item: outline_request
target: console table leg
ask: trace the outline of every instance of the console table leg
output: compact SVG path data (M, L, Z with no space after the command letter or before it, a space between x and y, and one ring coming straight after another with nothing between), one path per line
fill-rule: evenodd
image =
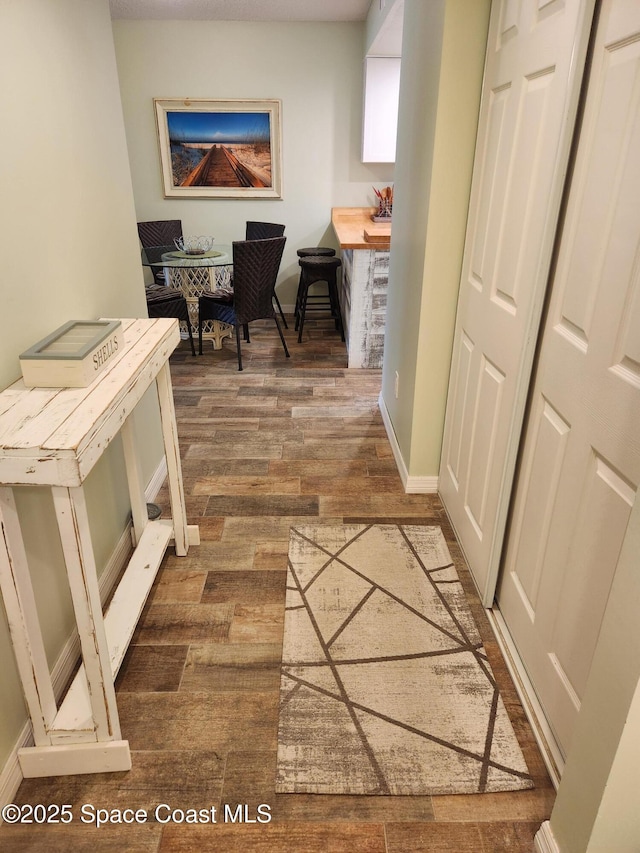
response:
M2 532L0 543L0 583L23 690L31 719L36 747L50 745L48 731L52 726L57 709L36 607L20 524L17 515L12 488L4 487L0 489L0 525Z
M178 556L184 556L188 553L189 542L179 447L174 405L169 366L166 362L158 374L156 382L160 407L162 428L167 466L170 498L174 531L175 545L175 551Z
M83 487L68 488L53 486L52 493L61 539L87 680L97 741L120 740L121 736L109 651L105 631L95 562L91 540L87 509Z
M134 542L134 546L138 544L148 521L148 514L144 491L143 480L140 468L131 419L130 417L124 422L121 430L132 514Z

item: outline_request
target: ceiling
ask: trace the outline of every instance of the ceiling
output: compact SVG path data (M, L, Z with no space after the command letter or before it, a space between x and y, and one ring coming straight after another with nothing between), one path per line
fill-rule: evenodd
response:
M161 19L259 21L330 21L341 22L365 20L372 0L109 0L112 19Z

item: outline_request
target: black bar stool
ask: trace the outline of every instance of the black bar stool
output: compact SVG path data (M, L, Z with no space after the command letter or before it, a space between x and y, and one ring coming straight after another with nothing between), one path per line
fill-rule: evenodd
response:
M299 259L304 258L317 256L332 257L336 255L336 250L330 247L316 246L318 247L309 247L298 249L297 252ZM295 317L295 330L298 330L298 319L300 303L300 299L302 290L302 269L301 269L294 313Z
M329 310L335 321L336 328L341 334L341 341L345 340L342 318L340 308L337 281L337 270L341 267L342 263L340 259L334 256L314 255L300 258L299 263L301 270L300 282L296 310L296 328L299 332L297 342L302 343L302 334L307 311ZM318 282L326 282L328 289L327 294L317 294L309 295L309 287ZM309 304L309 300L325 303L318 306Z

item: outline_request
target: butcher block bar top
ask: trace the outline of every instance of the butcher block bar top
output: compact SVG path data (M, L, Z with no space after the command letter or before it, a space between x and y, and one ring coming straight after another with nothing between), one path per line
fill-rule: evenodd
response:
M332 208L332 225L341 249L360 249L388 251L390 247L391 233L391 222L387 223L374 222L372 217L377 211L376 207L368 208Z

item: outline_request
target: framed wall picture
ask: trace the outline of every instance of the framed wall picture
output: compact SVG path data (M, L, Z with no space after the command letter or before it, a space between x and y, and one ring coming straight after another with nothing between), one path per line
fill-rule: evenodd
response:
M196 198L282 198L281 136L281 102L277 100L248 100L154 99L164 192L164 197Z

